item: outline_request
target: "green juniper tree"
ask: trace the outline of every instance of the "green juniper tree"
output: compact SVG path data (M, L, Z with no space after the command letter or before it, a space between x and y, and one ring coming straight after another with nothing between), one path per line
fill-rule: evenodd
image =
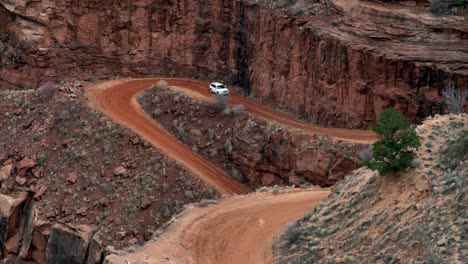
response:
M364 161L364 165L369 168L378 171L380 175L390 172L395 172L409 166L415 156L415 150L421 145L418 137L414 130L410 128L411 124L403 115L392 108L389 108L384 110L378 118L377 122L378 126L371 126L371 128L378 136L379 140L373 144L373 158L370 160Z

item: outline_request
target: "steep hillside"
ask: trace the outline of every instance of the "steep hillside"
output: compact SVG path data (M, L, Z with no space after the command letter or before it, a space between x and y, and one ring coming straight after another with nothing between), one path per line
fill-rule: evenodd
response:
M64 78L87 80L120 76L167 76L194 77L200 79L219 79L240 84L246 92L272 105L284 107L301 117L317 124L353 128L366 128L384 108L392 106L417 122L429 114L442 113L444 109L439 92L452 81L463 87L468 85L468 56L466 52L468 25L464 12L451 16L437 17L426 11L426 6L412 2L408 4L388 2L348 0L293 1L205 0L176 1L156 0L122 1L112 0L102 1L86 0L56 1L42 0L38 1L0 0L0 51L0 80L5 86L35 88L43 81Z
M196 99L197 93L192 93L193 97L188 96L176 88L159 87L157 85L141 94L139 100L145 111L165 127L169 131L193 150L227 171L236 179L254 188L277 185L294 185L299 186L310 183L324 187L330 186L342 179L346 174L359 167L359 159L357 153L362 149L363 145L337 140L325 135L309 134L303 131L286 126L270 120L265 120L248 112L243 105L232 105L227 97L208 97L210 101Z
M466 232L468 227L467 204L468 187L466 178L468 174L468 114L430 118L417 127L417 132L422 140L422 145L410 169L398 175L380 176L376 173L363 168L359 169L347 176L345 180L334 186L331 195L321 204L298 221L290 224L281 238L277 249L278 263L465 263L468 258Z
M65 84L77 92L74 99L62 92L58 93L50 85L37 91L1 91L0 98L0 167L0 243L1 257L13 263L17 257L23 261L47 263L47 259L52 263L84 263L89 246L88 263L99 263L105 246L119 248L139 244L151 238L152 233L175 214L184 204L215 196L216 192L207 187L202 181L142 140L129 130L117 125L104 115L89 108L79 91L81 87Z

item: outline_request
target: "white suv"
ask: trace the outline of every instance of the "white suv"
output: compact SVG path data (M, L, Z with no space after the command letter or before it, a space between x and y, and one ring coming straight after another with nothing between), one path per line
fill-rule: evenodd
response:
M218 82L214 82L210 84L209 88L209 92L212 93L220 95L229 95L229 91L226 86L221 83Z

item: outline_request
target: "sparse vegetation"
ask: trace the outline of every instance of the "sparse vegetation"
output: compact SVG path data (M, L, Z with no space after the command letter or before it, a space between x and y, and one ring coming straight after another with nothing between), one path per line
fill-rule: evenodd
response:
M166 89L168 84L167 83L165 80L162 80L158 81L155 87L162 90Z
M57 84L53 82L46 82L37 89L37 93L40 98L45 102L49 101L50 100L56 95L57 91Z
M198 204L198 206L204 208L204 207L208 207L210 205L215 204L218 202L215 200L208 199L205 199L201 200Z
M344 180L335 185L329 197L311 211L305 214L299 222L301 233L296 241L291 244L286 236L282 237L276 249L278 253L278 263L403 263L462 263L467 257L462 239L464 232L467 197L466 177L468 170L466 163L466 142L468 118L466 114L430 117L414 129L423 146L417 150L417 159L418 165L401 173L398 179L391 177L379 177L379 173L362 168L354 171ZM456 145L464 154L456 154L457 158L451 157Z
M245 106L241 104L242 105L237 105L232 108L232 110L231 110L234 115L238 115L242 114L245 110Z
M300 226L298 221L292 221L287 227L285 233L284 232L283 239L284 239L290 243L293 243L297 241L302 232L301 231Z
M213 98L213 106L217 109L224 110L227 106L229 99L227 96L219 95L214 95Z
M358 154L359 158L363 161L368 161L372 159L373 155L373 150L372 146L367 146L361 150Z
M80 94L75 99L71 99L64 93L56 93L52 83L48 83L37 90L17 91L1 91L0 104L4 112L0 117L0 137L9 139L0 143L0 165L8 159L14 164L18 164L23 157L31 157L35 162L34 167L22 172L23 176L18 177L18 171L13 172L10 177L1 184L1 193L7 195L29 188L36 190L47 186L47 191L37 198L35 204L41 213L37 220L45 221L82 224L93 223L103 237L104 247L111 244L117 248L128 246L128 239L119 241L113 240L113 232L120 229L135 230L142 234L149 229L156 229L176 212L180 210L185 203L194 203L204 198L209 199L214 196L214 191L199 179L186 172L178 165L156 150L148 143L102 114L89 108ZM144 197L151 201L159 200L147 209L140 209L140 200ZM114 169L123 165L125 171L117 176L113 173ZM111 213L119 205L119 215ZM143 238L132 233L126 237ZM167 175L184 175L175 179ZM75 178L69 176L72 172L76 172ZM145 218L155 220L141 222Z
M468 130L462 130L458 136L458 138L452 143L450 145L448 149L449 156L453 159L460 160L464 160L465 158L468 154Z
M430 0L431 4L429 8L430 12L436 15L448 15L457 14L457 8L465 5L466 7L466 1L464 0Z
M373 144L373 158L370 160L364 161L364 165L371 169L376 170L382 175L389 172L395 172L409 166L415 156L415 151L420 145L419 139L414 130L410 128L410 122L400 113L391 108L383 110L377 121L379 126L372 126L371 128L378 136L379 140Z
M455 85L456 84L451 83L449 87L442 91L442 95L447 104L450 108L451 109L451 113L456 114L463 112L463 108L466 101L468 97L468 90L466 89L457 89Z
M229 97L223 96L217 96L219 106L215 107L213 102L195 99L175 89L170 88L164 91L153 88L143 92L138 99L144 110L170 131L175 136L197 153L219 166L227 169L232 177L241 182L245 182L253 188L257 188L261 186L285 185L306 186L310 184L322 186L329 186L346 174L342 170L350 171L359 165L356 156L356 144L336 141L326 136L314 137L309 134L300 132L274 122L266 122L244 111L245 107L239 104L228 108L225 103ZM297 165L283 169L286 160L285 153L289 153L291 159L298 157L308 157L299 163L304 169L299 173L295 173ZM317 170L317 166L307 166L308 162L304 160L315 158L330 165ZM259 167L266 163L273 168L273 172L266 177L261 176L268 171L259 172ZM314 171L312 177L308 177L310 171ZM250 157L243 160L239 157Z
M90 77L89 81L92 83L96 83L100 80L99 79L97 76L94 76Z

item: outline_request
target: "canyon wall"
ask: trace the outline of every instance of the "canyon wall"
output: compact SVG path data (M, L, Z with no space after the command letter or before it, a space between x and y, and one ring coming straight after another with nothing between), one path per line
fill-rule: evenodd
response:
M118 77L173 76L222 81L239 84L248 93L268 103L285 108L311 122L325 125L356 128L367 127L384 107L395 107L416 122L427 115L446 111L439 94L452 81L460 87L468 87L468 24L463 16L440 18L407 10L393 9L357 1L326 1L306 4L302 1L275 7L265 0L261 4L244 1L173 0L103 1L86 0L82 1L48 0L36 1L0 0L0 23L5 26L0 29L0 82L3 87L20 87L35 88L47 80L78 79L86 80L109 79Z

